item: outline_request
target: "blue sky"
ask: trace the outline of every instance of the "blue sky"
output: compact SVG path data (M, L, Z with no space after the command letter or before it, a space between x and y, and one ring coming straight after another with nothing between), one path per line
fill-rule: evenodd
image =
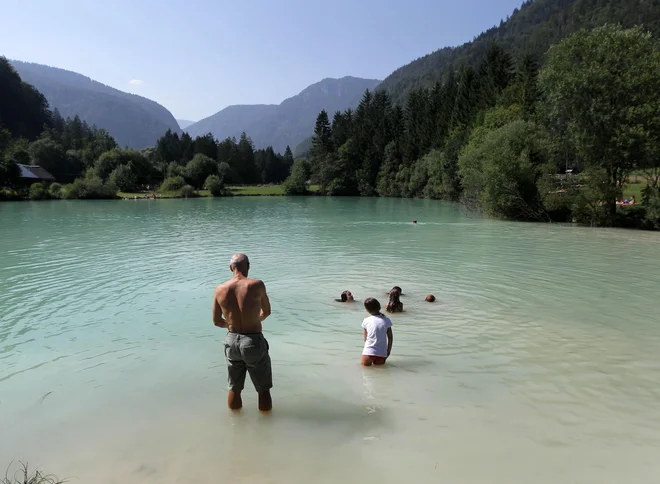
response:
M164 105L179 119L198 120L232 104L278 103L323 78L349 76L383 79L398 67L444 46L461 44L499 22L521 4L522 0L342 0L192 0L184 1L148 0L0 0L0 54L9 58L50 65L78 72L116 88L146 96Z

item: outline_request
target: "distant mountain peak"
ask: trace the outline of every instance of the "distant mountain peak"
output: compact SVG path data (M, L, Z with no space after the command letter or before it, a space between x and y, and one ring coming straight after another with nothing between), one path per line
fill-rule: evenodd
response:
M276 152L283 153L287 145L293 148L312 134L315 120L319 112L324 109L330 113L356 107L366 89L373 90L381 82L377 80L347 76L340 78L326 78L307 87L296 95L288 98L278 105L232 105L186 128L187 132L192 136L202 135L211 132L217 138L238 137L244 131L250 136L257 148L272 146Z

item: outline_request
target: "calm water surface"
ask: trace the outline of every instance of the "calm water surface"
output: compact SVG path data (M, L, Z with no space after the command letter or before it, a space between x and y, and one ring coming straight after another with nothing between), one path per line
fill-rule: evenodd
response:
M330 199L238 198L222 200L0 203L0 468L17 458L81 483L153 482L158 483L240 482L251 483L438 483L654 483L660 474L660 234L501 222L465 216L454 206L428 201L373 199ZM248 385L241 414L226 411L226 370L221 343L224 333L209 321L213 288L228 276L228 259L237 250L250 255L253 275L266 281L274 312L264 325L274 365L274 414L264 418L256 409L256 395ZM385 292L394 284L403 287L405 313L394 315L394 353L387 368L360 369L362 304L344 305L332 302L346 288L360 300L373 295L385 302ZM428 292L438 296L435 305L423 302Z

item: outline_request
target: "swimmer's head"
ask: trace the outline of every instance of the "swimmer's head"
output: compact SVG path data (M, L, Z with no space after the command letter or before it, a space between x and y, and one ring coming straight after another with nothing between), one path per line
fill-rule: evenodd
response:
M367 298L364 302L364 306L366 310L369 314L375 315L379 314L381 310L381 306L379 302L379 301L374 298Z
M354 301L354 298L351 292L347 290L346 290L341 294L340 298L341 302L350 302Z
M389 296L396 294L400 295L402 294L402 290L401 287L397 286L395 286L386 294Z
M436 300L435 296L431 294L430 294L425 297L426 302L435 302Z

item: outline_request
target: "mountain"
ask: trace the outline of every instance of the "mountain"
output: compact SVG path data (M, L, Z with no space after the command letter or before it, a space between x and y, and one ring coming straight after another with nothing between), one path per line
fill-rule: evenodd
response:
M283 153L287 145L293 148L312 134L315 120L319 112L324 109L332 116L335 111L356 107L366 89L373 90L381 81L351 77L346 77L339 79L325 79L308 87L297 95L287 99L278 105L242 105L230 106L217 113L190 126L185 130L193 137L211 132L219 140L229 137L239 137L243 130L249 135L257 148L273 147L276 152Z
M12 60L11 63L24 81L32 85L42 93L48 101L51 109L57 108L62 116L72 118L76 115L89 124L105 129L115 138L119 145L138 149L156 145L157 139L170 129L174 132L180 132L179 126L171 113L158 103L137 95L126 93L100 83L78 73L43 65Z
M194 121L180 119L176 119L177 122L179 126L182 130L195 123Z
M563 37L583 28L589 29L608 23L621 24L625 29L639 24L651 31L656 38L660 33L660 1L656 0L527 0L506 19L469 42L457 47L445 47L399 68L384 80L379 87L386 90L397 104L403 102L411 90L418 87L427 87L441 79L448 68L457 68L464 63L475 67L484 56L487 48L494 41L515 57L520 58L521 54L532 53L540 62L549 47L559 42Z

